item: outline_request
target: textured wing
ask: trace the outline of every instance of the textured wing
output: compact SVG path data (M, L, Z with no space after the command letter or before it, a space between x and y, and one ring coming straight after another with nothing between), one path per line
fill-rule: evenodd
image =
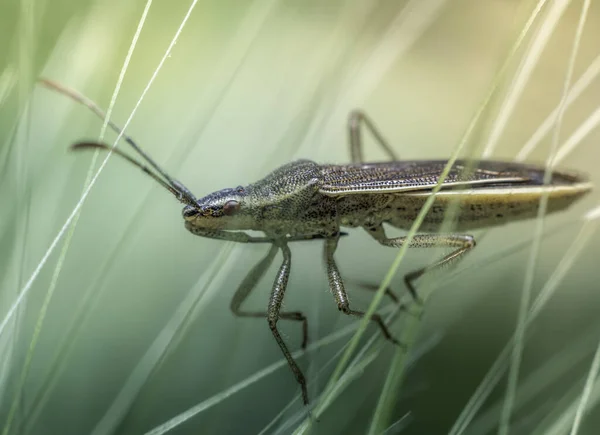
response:
M331 196L364 193L383 193L425 191L431 190L435 185L447 162L446 160L428 160L426 161L406 161L375 163L343 165L322 165L322 171L324 183L320 189L320 193ZM459 159L452 168L448 176L444 181L442 189L449 189L459 186L482 187L494 185L511 184L541 185L543 177L543 167L540 167L509 162L487 161L475 162L472 170L466 171L467 162Z

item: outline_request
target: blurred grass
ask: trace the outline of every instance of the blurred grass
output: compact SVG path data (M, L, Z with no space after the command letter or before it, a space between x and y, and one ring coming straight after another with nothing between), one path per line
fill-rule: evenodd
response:
M243 2L200 1L127 130L172 174L198 194L253 181L284 162L301 157L324 162L347 162L345 127L347 113L356 106L367 110L403 159L449 157L535 2L501 1L470 3L435 1L265 1ZM0 422L5 423L11 405L17 409L9 433L144 433L201 403L220 398L168 433L256 433L273 421L267 433L291 433L303 417L296 384L285 366L225 397L220 394L282 358L264 321L234 318L227 307L234 290L262 248L234 245L231 258L214 263L224 244L193 237L182 228L178 207L171 197L122 162L110 161L85 202L22 387L19 380L58 259L58 251L50 256L16 316L0 335ZM146 2L61 1L42 3L8 1L0 13L4 45L0 43L0 194L5 205L0 210L0 313L6 313L80 197L91 157L66 153L69 143L98 136L101 125L89 112L62 97L34 86L40 75L76 88L106 108ZM416 348L441 335L434 348L414 362L394 406L392 420L401 420L402 433L447 433L513 333L529 247L502 256L511 244L531 238L535 221L491 230L465 262L465 271L435 291L425 310ZM596 348L593 337L577 348L569 344L598 327L598 233L590 232L580 253L528 331L510 434L557 429L559 415L578 403ZM497 135L492 158L514 158L559 103L582 2L570 2ZM353 373L311 433L365 433L370 422L391 363L392 347L378 339L355 363ZM192 2L153 2L111 117L124 125ZM318 242L293 245L294 266L285 305L308 313L312 343L357 321L340 316L328 292ZM549 218L546 227L572 222L565 230L544 237L533 281L534 297L544 287L582 225L577 219L600 202L597 191L564 214ZM397 252L377 246L358 230L341 241L337 259L343 276L379 283ZM314 402L328 380L345 340L331 342L300 358ZM565 112L559 146L597 110L600 82L596 76ZM599 56L600 5L592 3L572 76L574 84ZM561 164L590 174L598 185L599 129L595 126ZM482 405L478 418L461 433L493 433L498 427L484 419L503 400L505 383L501 381ZM508 78L475 135L480 146L487 142L512 82ZM436 253L409 252L399 274L426 262ZM265 306L271 279L265 278L248 304L257 308ZM571 358L551 374L543 376L543 362L566 353ZM546 161L552 138L548 133L528 159ZM520 406L521 385L534 376L538 393ZM352 303L366 308L372 295L350 285ZM595 433L600 414L585 415L579 434ZM299 347L299 330L281 323L292 350ZM178 334L175 320L188 319L188 327ZM393 330L400 337L405 317L402 313ZM367 157L384 158L371 142ZM211 270L218 270L220 278L205 287ZM483 268L493 252L503 258ZM361 345L378 331L369 326ZM392 285L401 292L403 285L398 276ZM529 52L525 48L512 73ZM279 414L293 398L297 402Z

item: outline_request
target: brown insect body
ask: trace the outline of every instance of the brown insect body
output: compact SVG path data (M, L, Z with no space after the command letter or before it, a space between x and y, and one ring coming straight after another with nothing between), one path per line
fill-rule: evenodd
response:
M436 183L446 161L406 161L345 165L322 165L306 160L300 160L283 166L261 180L248 186L221 190L198 200L196 206L188 205L184 210L187 228L193 232L210 229L229 230L258 230L273 238L285 236L333 236L342 227L359 227L372 228L384 223L403 229L409 229ZM550 185L543 185L544 167L511 162L489 161L473 162L457 161L438 194L421 227L421 231L432 232L438 231L451 204L456 201L458 207L452 227L458 231L484 228L536 217L542 192L548 193L548 213L562 210L591 190L592 186L582 175L557 170L553 171ZM222 212L224 205L233 202L238 204L234 214L227 216Z
M348 165L322 165L306 160L300 160L281 167L262 180L247 187L216 192L184 208L187 229L200 236L245 242L271 241L273 246L267 255L248 275L237 290L231 305L232 311L238 316L265 317L297 380L301 386L304 403L308 403L306 381L275 326L281 318L303 322L303 348L307 342L307 319L301 312L280 312L291 264L291 253L285 242L305 238L325 238L325 260L330 289L340 311L348 315L363 316L364 312L351 309L334 256L340 234L340 227L364 227L381 245L398 248L406 242L405 237L387 238L383 223L403 229L409 229L437 183L447 161L397 161L378 163L356 163ZM592 189L592 185L583 175L553 169L550 184L543 184L545 170L543 166L499 161L468 162L459 160L453 165L419 230L432 234L417 234L408 246L421 248L442 247L453 249L451 253L434 263L405 275L405 282L414 299L419 300L413 282L426 273L457 260L476 246L474 238L466 234L437 234L452 204L457 204L451 227L458 232L470 229L479 229L536 217L542 195L547 195L547 214L565 209ZM248 312L241 309L241 305L273 260L278 248L282 251L284 259L274 284L267 312ZM245 233L237 230L262 230L267 237L263 240L249 240ZM371 318L380 328L386 338L397 344L378 314ZM235 214L223 219L223 211L235 205Z
M280 318L302 323L302 348L306 347L308 340L307 317L300 312L282 310L282 304L291 268L291 252L288 242L317 239L324 241L324 257L330 290L340 311L348 315L362 317L365 313L351 308L334 256L341 234L340 227L363 227L380 245L398 248L408 241L403 237L387 238L383 223L405 229L410 227L436 184L447 162L443 160L415 161L400 161L370 120L360 110L350 113L348 127L352 165L321 165L305 159L283 165L261 180L248 186L222 190L197 199L190 190L167 173L113 122L106 121L132 148L141 158L141 162L121 151L96 142L85 142L74 145L73 149L108 149L139 168L184 204L183 214L186 229L199 236L243 243L263 243L272 245L267 254L251 269L236 291L230 306L235 316L266 318L270 329L302 390L303 403L309 403L306 379L281 336L277 325ZM452 249L451 253L434 263L407 274L404 280L413 298L418 299L413 282L423 275L460 258L476 246L474 238L459 231L489 227L536 216L541 196L548 194L548 213L564 209L592 189L592 185L581 175L553 169L551 184L543 185L544 166L494 161L456 161L444 182L420 229L431 234L416 234L408 247L442 247ZM247 311L241 306L273 262L278 251L282 254L283 260L276 275L266 311ZM364 163L361 134L361 124L367 127L392 161L380 163ZM97 105L76 92L44 79L43 84L85 105L102 118L107 117ZM451 234L435 234L452 203L458 204L452 228L459 232ZM388 340L399 345L377 313L370 317ZM239 230L257 230L265 233L264 237L254 236ZM397 302L397 297L388 290L388 294Z
M457 231L480 229L532 218L537 216L541 193L548 192L547 212L552 213L565 209L592 189L592 185L583 175L557 170L553 171L550 185L543 185L544 167L510 162L491 161L471 162L472 176L461 179L458 175L468 168L467 162L458 160L455 165L450 177L445 180L420 228L424 232L438 232L451 204L456 202L457 209L451 227ZM371 170L381 172L389 167L402 185L402 180L411 180L405 186L397 186L395 193L356 193L343 195L336 201L340 225L348 227L370 227L384 222L400 229L409 229L429 196L431 190L437 182L437 176L447 161L435 161L410 161L377 163L361 165L344 166L326 166L324 170L326 178L328 173L335 172L339 181L339 174L348 171L351 175L358 167L364 172ZM433 175L421 176L419 184L414 184L414 172L429 173ZM398 176L398 167L405 168L407 173L403 176Z

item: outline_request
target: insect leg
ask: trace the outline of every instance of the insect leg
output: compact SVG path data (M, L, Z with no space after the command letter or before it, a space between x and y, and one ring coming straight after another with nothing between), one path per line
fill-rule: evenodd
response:
M379 289L379 286L374 284L361 281L353 281L355 280L351 281L358 285L364 290L368 291L375 292ZM394 303L399 304L400 304L400 298L394 293L390 287L385 288L385 295L389 297Z
M267 311L258 312L248 311L241 310L241 306L272 263L279 248L275 243L270 249L266 256L250 270L238 288L230 303L230 309L236 316L243 317L268 318ZM303 322L302 327L303 332L302 349L306 347L308 339L308 331L307 318L300 312L279 312L279 318L283 319L294 320Z
M334 259L334 253L337 247L338 238L333 238L325 240L325 259L329 284L330 289L336 301L339 310L345 314L359 317L363 317L365 313L361 311L352 310L349 305L349 301L338 269ZM385 338L398 345L402 345L389 332L382 319L378 314L373 314L371 318L379 327Z
M305 377L288 349L277 328L277 323L280 317L280 311L290 272L291 262L291 251L285 242L280 242L277 246L281 249L283 256L283 262L278 272L274 282L268 306L267 313L268 322L270 329L287 361L297 381L301 386L303 402L306 406L309 402Z
M202 237L219 240L223 240L241 243L273 243L275 239L267 237L257 237L249 235L243 231L235 231L217 230L201 228L195 226L189 222L185 222L185 228L193 234ZM305 241L324 238L323 236L316 234L312 235L287 236L285 239L286 242ZM340 233L340 235L344 236L348 233Z
M193 234L202 237L219 240L223 240L241 243L273 243L273 239L266 237L257 237L251 236L242 231L231 231L207 229L197 227L187 221L185 223L185 228Z
M351 159L352 163L359 163L364 162L363 153L363 148L361 124L364 124L389 156L391 160L399 160L392 149L371 120L363 111L358 110L354 110L349 114L348 121L348 131Z
M405 282L410 293L415 301L420 301L413 283L414 281L428 272L432 271L461 258L465 253L474 248L476 244L475 240L472 235L458 234L451 234L445 235L433 234L415 235L409 246L411 248L428 248L441 247L456 248L456 249L436 262L422 268L409 273L404 278ZM387 238L383 226L379 225L377 226L365 228L378 242L385 246L394 247L400 247L405 243L406 237L391 238Z

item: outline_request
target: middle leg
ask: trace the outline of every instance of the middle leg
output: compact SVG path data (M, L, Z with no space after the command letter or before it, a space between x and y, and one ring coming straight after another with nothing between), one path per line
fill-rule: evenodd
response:
M283 262L276 276L269 301L267 312L267 316L269 327L298 383L301 387L303 401L306 406L309 402L306 381L302 372L297 364L280 334L277 328L277 323L281 315L280 311L282 304L289 277L291 265L291 252L285 241L277 246L281 249L283 256Z
M329 284L330 289L336 301L339 310L345 314L362 318L366 314L362 311L354 310L350 308L349 301L338 269L334 259L334 255L338 242L339 238L334 238L325 240L325 259ZM381 316L377 314L373 314L370 319L378 325L384 337L393 343L402 346L400 342L391 335Z

